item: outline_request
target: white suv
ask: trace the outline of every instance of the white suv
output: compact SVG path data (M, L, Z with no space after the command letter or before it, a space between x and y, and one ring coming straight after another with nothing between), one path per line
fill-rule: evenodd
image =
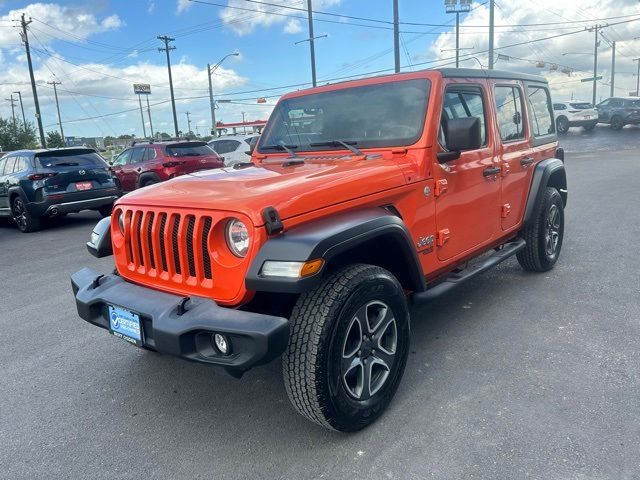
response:
M566 134L570 127L582 127L586 130L592 130L598 122L598 112L591 103L584 101L568 101L553 104L554 113L556 124L557 133L562 134Z
M251 157L249 153L259 137L258 133L249 135L242 135L226 136L215 138L209 141L208 144L224 161L224 166L231 166L238 163L251 161Z

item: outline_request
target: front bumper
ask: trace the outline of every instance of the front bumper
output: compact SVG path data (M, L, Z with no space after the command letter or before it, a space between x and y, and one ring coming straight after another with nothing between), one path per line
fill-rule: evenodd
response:
M220 366L236 377L253 366L269 362L281 354L287 345L289 333L289 321L284 318L243 311L219 306L213 300L194 296L185 304L186 310L180 315L180 306L184 301L184 297L154 290L128 282L118 275L101 276L97 271L85 268L72 275L71 281L79 316L91 324L109 330L108 304L117 305L139 314L143 332L143 346L161 353L173 355L192 361ZM224 356L213 347L212 338L214 333L222 333L231 340L231 354Z
M80 192L51 197L45 197L43 201L39 202L29 202L26 207L30 214L38 217L68 213L76 213L84 210L97 209L104 206L111 205L119 198L119 193L118 188L109 188L84 192Z

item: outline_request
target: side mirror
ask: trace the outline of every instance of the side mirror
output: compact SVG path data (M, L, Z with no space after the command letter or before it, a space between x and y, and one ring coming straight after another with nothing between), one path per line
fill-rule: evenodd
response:
M481 148L482 144L481 124L479 118L475 117L467 117L463 118L453 119L448 120L444 126L448 152L438 152L437 157L441 164L459 158L461 152L465 150L475 150Z
M98 258L113 255L112 245L110 235L110 217L107 217L100 220L94 228L91 234L90 241L86 243L87 248L90 254Z

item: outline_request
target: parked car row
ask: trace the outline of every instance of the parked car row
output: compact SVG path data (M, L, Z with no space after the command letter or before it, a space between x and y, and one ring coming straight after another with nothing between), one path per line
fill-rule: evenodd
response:
M561 134L566 134L570 127L582 127L586 130L593 130L598 123L609 124L613 130L620 130L626 125L633 125L640 124L640 99L636 97L610 97L594 107L590 102L574 100L554 103L553 107L557 132Z

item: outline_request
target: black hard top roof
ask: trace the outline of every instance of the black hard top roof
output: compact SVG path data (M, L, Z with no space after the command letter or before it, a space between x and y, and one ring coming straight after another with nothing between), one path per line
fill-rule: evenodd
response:
M438 71L446 78L486 78L497 79L520 80L544 83L548 83L547 79L543 76L499 70L491 70L471 68L437 68L433 69Z

